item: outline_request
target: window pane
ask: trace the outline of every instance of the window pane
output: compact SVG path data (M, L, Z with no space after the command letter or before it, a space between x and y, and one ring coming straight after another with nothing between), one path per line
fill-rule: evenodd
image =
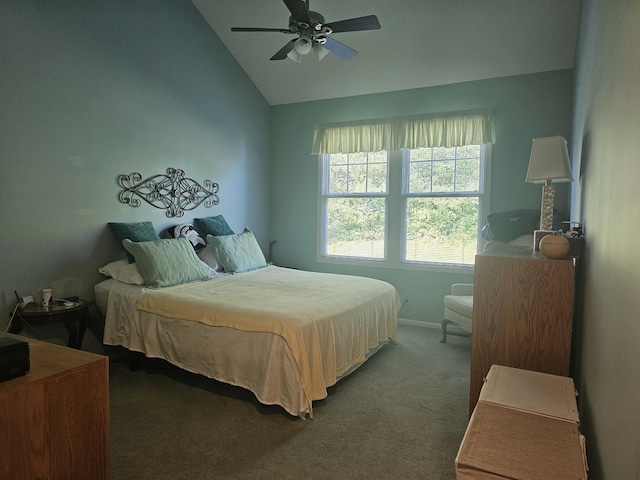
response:
M433 183L432 192L450 192L454 191L455 171L455 160L450 160L448 161L444 161L434 162L433 167Z
M348 162L348 154L336 153L338 154L331 154L331 165L346 165Z
M344 166L339 165L335 166L329 166L329 179L330 191L333 193L346 193L347 191L348 185L347 181L348 177L348 169L346 165Z
M408 186L406 192L411 193L476 192L480 191L480 170L481 146L477 145L472 146L445 148L422 148L410 150Z
M350 164L349 171L349 184L348 193L367 193L367 164L365 163L363 164Z
M329 159L329 178L328 189L329 193L352 193L356 194L367 193L387 193L387 151L380 152L347 154L330 154Z
M414 149L410 150L411 159L414 160L432 160L433 158L433 150L430 148L416 148L418 149Z
M481 145L469 145L467 146L457 147L457 158L461 159L462 158L478 158L480 155Z
M368 187L367 192L372 193L386 193L387 169L387 165L385 160L385 163L379 164L370 164L368 174Z
M479 191L480 181L480 163L475 159L464 159L456 161L456 186L455 190L459 192L468 191L466 192L475 191Z
M455 147L451 147L447 148L443 147L433 148L433 158L436 160L452 159L455 158Z
M386 150L382 150L384 151L374 152L369 152L368 154L369 162L372 163L384 163L386 164L388 156Z
M405 260L409 261L466 264L473 264L477 249L478 215L478 197L450 198L422 197L407 199L407 210L405 240Z
M410 171L409 186L409 192L431 192L431 183L432 179L431 174L431 170L432 162L415 162L411 161L409 167Z
M327 211L326 254L333 255L379 259L384 259L385 198L327 198Z
M349 163L354 164L362 163L366 163L367 161L367 156L368 156L367 152L357 152L359 153L346 154L348 157Z

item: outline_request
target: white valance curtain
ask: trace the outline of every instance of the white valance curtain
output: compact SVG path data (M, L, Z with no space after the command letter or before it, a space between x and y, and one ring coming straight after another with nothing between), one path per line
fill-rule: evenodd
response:
M489 109L431 115L418 115L386 119L366 120L319 125L315 127L312 153L321 154L371 152L385 150L391 151L406 148L435 147L447 147L495 143L493 115Z

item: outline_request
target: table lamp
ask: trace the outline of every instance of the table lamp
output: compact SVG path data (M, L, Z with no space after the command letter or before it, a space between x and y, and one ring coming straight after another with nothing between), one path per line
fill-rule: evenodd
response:
M554 188L552 183L573 181L567 145L567 141L561 136L551 136L547 137L534 138L529 163L527 174L525 181L531 183L544 183L543 190L540 220L540 230L552 230L554 202Z

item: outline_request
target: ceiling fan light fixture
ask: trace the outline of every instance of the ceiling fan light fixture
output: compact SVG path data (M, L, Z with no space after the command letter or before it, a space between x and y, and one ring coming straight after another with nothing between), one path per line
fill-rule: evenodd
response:
M318 61L320 61L331 51L322 45L317 43L313 45L313 50L316 55L318 59Z
M287 57L297 63L301 63L302 59L302 55L298 53L295 49L293 49L287 53Z
M305 55L309 54L312 50L312 41L310 37L303 35L294 42L294 49L297 53L301 55Z

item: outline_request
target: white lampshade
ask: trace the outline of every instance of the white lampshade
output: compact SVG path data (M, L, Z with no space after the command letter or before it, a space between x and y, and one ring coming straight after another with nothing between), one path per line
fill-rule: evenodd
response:
M303 56L294 49L293 49L287 53L287 57L294 61L298 63L301 63L302 57Z
M318 61L320 61L331 51L322 45L318 44L314 44L313 46L313 50L315 53L318 59Z
M303 35L294 42L294 50L301 55L306 55L310 53L312 49L312 40L308 37Z
M550 137L534 138L533 141L527 174L525 181L530 183L565 182L573 181L567 145L567 141L561 136L548 136Z
M553 225L554 191L553 182L568 182L573 181L566 139L561 136L548 136L550 137L534 138L531 153L527 174L525 181L531 183L544 183L541 207L540 224L540 230L551 230Z

